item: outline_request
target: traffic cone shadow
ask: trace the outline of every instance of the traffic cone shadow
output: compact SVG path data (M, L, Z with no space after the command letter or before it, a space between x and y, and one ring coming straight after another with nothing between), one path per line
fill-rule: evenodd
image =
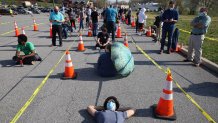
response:
M174 109L173 94L173 85L172 78L170 70L168 70L167 78L166 79L167 81L165 83L165 88L163 89L162 96L161 96L157 105L154 105L152 106L153 110L154 117L156 118L168 120L176 120L176 114Z
M73 67L72 61L70 56L70 52L68 51L66 51L65 62L65 71L61 79L65 80L68 79L76 79L77 78L77 74L74 70L74 65Z

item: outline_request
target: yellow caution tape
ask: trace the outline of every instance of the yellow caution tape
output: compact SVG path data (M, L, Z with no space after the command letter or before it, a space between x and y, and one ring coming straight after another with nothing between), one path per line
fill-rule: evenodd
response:
M73 43L66 49L66 50L56 64L52 67L47 75L43 80L41 83L35 90L31 96L23 106L17 113L11 121L10 123L16 123L17 121L20 117L25 111L29 106L34 99L37 95L41 89L47 81L50 76L54 71L59 64L62 60L64 58L65 52L71 48L73 44ZM73 42L75 42L75 38L74 40Z
M216 123L214 119L198 104L185 90L181 87L177 81L173 79L173 81L176 85L185 95L199 110L206 118L209 122L214 123ZM167 70L163 70L165 69L159 65L159 64L154 61L156 60L154 60L146 53L132 40L131 40L132 42L141 53L148 59L158 68L166 74L168 74L170 71L168 67ZM125 28L123 28L124 30L124 32L126 32Z
M212 41L218 41L218 39L207 37L204 38ZM179 29L180 31L191 34L191 32L181 29Z

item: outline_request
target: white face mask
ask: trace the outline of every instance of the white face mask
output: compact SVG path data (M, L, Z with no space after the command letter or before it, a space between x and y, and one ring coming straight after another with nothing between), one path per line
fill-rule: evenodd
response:
M203 12L199 12L199 16L204 16L206 14Z

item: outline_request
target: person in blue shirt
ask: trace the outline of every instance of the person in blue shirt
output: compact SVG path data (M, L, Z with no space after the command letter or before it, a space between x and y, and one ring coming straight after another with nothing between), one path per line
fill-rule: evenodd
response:
M209 26L211 22L211 20L210 16L207 15L208 9L206 8L201 8L199 12L199 15L192 20L191 25L193 27L191 33L191 35L189 41L188 50L187 59L183 61L188 62L193 61L195 66L198 67L200 64L201 63L202 49L203 42ZM194 53L196 54L193 54Z
M99 123L124 123L124 120L128 118L129 118L134 115L135 111L135 110L129 107L125 108L119 108L120 105L116 97L112 96L109 96L104 102L104 106L95 106L91 105L87 107L87 110L91 116L93 116L96 122Z
M58 33L59 39L59 44L61 48L62 44L62 23L64 22L64 18L63 14L59 12L59 10L58 6L55 6L54 9L53 13L52 11L49 18L50 23L51 21L52 23L52 43L51 47L54 46L56 46L56 33Z
M177 23L178 19L178 15L179 17L177 10L174 9L175 5L175 2L174 1L170 1L169 4L169 8L166 10L164 12L162 16L163 27L162 28L162 36L161 43L160 54L164 53L163 52L165 43L166 35L168 35L168 41L167 50L167 54L170 54L171 50L170 52L172 42L173 30L174 32L175 23Z
M106 19L107 29L109 34L112 33L112 40L114 43L115 39L115 33L116 29L115 31L116 25L116 19L118 15L117 11L112 7L112 5L109 6L111 7L106 10L106 15L105 13Z

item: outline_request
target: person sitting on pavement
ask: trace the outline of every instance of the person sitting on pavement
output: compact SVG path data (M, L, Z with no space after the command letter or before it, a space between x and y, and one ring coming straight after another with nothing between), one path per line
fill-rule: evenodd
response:
M71 26L70 21L68 17L65 17L65 20L62 24L62 26L63 38L67 39L68 37L68 30L71 31ZM71 35L72 35L72 34L71 33Z
M32 65L36 62L34 61L40 61L42 60L40 56L39 58L39 55L35 52L35 48L33 43L29 42L27 42L27 36L23 34L20 34L18 37L18 43L16 53L14 57L13 58L14 61L16 61L16 65L24 63L22 64L28 64ZM21 55L21 50L24 54L25 55Z
M119 108L120 105L116 97L112 96L111 96L107 98L104 103L104 106L95 106L91 105L87 107L87 110L90 115L93 116L97 123L124 123L125 119L129 118L135 114L135 110L134 109L129 107L125 108Z
M96 48L105 49L106 45L110 43L109 38L109 34L107 33L107 29L106 28L102 28L102 32L99 32L97 37L96 46L95 45Z

